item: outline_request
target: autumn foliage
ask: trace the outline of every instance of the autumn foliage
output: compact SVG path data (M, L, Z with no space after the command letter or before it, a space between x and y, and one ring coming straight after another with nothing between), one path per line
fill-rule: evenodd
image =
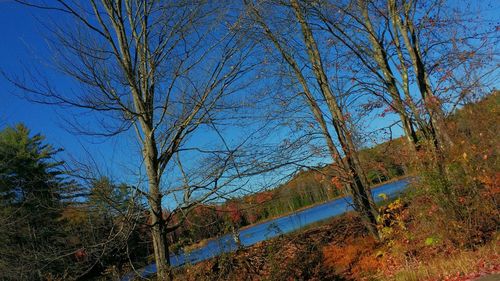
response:
M376 271L380 268L380 260L372 254L377 244L374 238L367 236L369 237L350 237L346 240L342 242L337 242L323 248L323 255L325 260L325 264L334 268L336 272L344 276L345 276L357 279L363 275L372 273Z

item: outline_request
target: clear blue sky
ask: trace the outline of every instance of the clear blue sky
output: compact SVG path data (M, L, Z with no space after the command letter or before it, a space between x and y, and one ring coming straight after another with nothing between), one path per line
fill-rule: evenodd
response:
M109 141L101 139L92 139L69 133L64 129L62 116L73 113L69 111L63 111L54 107L29 102L12 93L19 92L7 81L0 76L0 128L6 125L11 125L21 122L25 123L35 133L41 133L45 135L48 142L57 147L63 147L66 151L62 156L63 160L72 157L79 159L86 157L84 147L92 152L99 164L108 169L113 175L118 176L127 174L118 163L137 162L133 155L129 154L124 155L122 151L127 151L133 141L133 137L115 138ZM22 74L22 65L27 62L35 64L43 61L44 56L49 55L49 51L45 42L43 34L46 30L39 23L37 19L43 19L47 17L47 11L26 7L12 1L0 0L0 25L2 29L0 44L0 69L8 73ZM371 122L370 127L379 127L392 122L389 118L379 118ZM71 87L68 81L61 77L58 81L60 87ZM495 14L496 7L488 11ZM395 134L401 134L400 130Z
M31 60L37 55L43 55L47 53L47 49L41 34L42 28L34 19L34 15L43 16L40 10L29 9L11 1L0 1L0 25L2 28L2 38L0 41L0 68L7 73L21 73L21 64ZM19 122L23 122L35 132L43 132L47 137L50 142L58 146L62 146L67 147L72 150L78 147L70 144L76 143L77 139L66 132L56 125L58 121L57 113L54 108L28 102L12 94L16 91L9 82L2 78L0 81L0 119L1 125L12 124Z
M48 15L47 11L26 7L12 1L0 0L0 25L3 29L0 44L0 69L8 73L20 74L23 70L23 65L34 63L43 63L43 57L51 54L44 39L45 28L39 24L38 20L43 20ZM74 153L80 150L81 136L75 136L69 133L61 126L64 121L59 117L68 113L59 111L55 107L32 103L14 94L20 92L2 77L0 81L0 126L9 125L21 122L25 123L34 132L40 132L46 135L48 141L57 146L63 147L69 152ZM61 86L70 86L61 76ZM108 146L100 144L96 147L105 148Z
M93 157L106 172L114 176L127 174L121 166L115 166L116 163L123 163L131 160L131 154L124 156L120 151L128 144L129 138L122 139L116 138L106 141L102 138L91 138L73 134L67 131L63 117L73 112L59 109L55 107L30 102L18 96L19 92L5 79L1 76L0 81L0 127L11 125L21 122L25 124L35 133L40 133L46 136L47 142L59 148L64 148L65 152L61 153L60 157L66 160L76 159L81 160L89 157L85 150L91 150ZM49 12L27 7L11 1L0 0L0 25L2 29L0 44L0 69L9 74L21 74L24 66L32 64L43 63L43 57L51 55L43 35L48 31L39 23L47 17ZM58 81L58 87L70 87L69 82L62 77Z

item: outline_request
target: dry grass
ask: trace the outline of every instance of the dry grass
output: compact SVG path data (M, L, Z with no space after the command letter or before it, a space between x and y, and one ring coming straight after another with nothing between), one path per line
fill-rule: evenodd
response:
M464 251L448 256L441 256L433 258L425 262L421 262L417 264L410 264L406 265L392 275L382 278L382 280L407 281L436 280L471 280L480 273L491 273L500 271L500 242L498 238L475 251Z

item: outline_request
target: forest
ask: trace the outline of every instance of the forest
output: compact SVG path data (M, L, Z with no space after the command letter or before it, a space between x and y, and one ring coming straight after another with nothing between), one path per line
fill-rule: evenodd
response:
M0 61L1 96L5 101L0 110L0 280L429 280L498 280L500 276L500 172L498 163L500 104L498 87L500 23L497 1L425 0L336 0L150 1L136 0L42 1L20 0L0 4L0 16L20 29L6 34L5 55ZM344 203L340 213L308 218L311 223L287 230L279 229L277 221L318 210L318 205ZM275 235L251 242L250 229L274 228ZM209 252L215 251L193 262L188 255ZM405 181L404 191L384 191ZM226 239L232 247L212 249ZM30 43L24 52L21 41Z

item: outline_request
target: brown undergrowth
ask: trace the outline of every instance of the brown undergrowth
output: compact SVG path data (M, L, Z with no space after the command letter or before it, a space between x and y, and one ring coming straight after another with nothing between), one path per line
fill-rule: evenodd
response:
M458 226L444 227L445 221L440 222L444 215L439 207L434 207L431 198L418 194L391 202L380 208L379 228L382 240L377 242L367 234L357 216L351 213L333 219L322 225L302 231L259 243L253 246L194 265L178 269L176 280L430 280L472 280L479 276L494 272L500 271L499 236L497 231L492 228L478 228L477 240L462 240L450 230ZM494 218L482 222L487 224L494 222Z
M325 265L322 251L323 247L336 241L344 241L353 235L361 237L367 235L359 219L353 214L348 214L341 217L335 218L323 225L299 232L261 242L253 246L234 253L228 254L191 266L184 267L176 275L178 280L346 280L340 275L335 273L333 268Z
M333 268L335 273L351 280L474 280L473 278L486 274L500 271L499 245L500 237L498 233L498 210L485 199L482 204L476 203L476 209L470 217L479 216L475 221L452 219L446 208L439 206L430 195L417 194L403 199L398 199L380 209L379 228L382 240L378 242L369 238L362 239L354 235L343 241L334 242L323 248L324 264Z

